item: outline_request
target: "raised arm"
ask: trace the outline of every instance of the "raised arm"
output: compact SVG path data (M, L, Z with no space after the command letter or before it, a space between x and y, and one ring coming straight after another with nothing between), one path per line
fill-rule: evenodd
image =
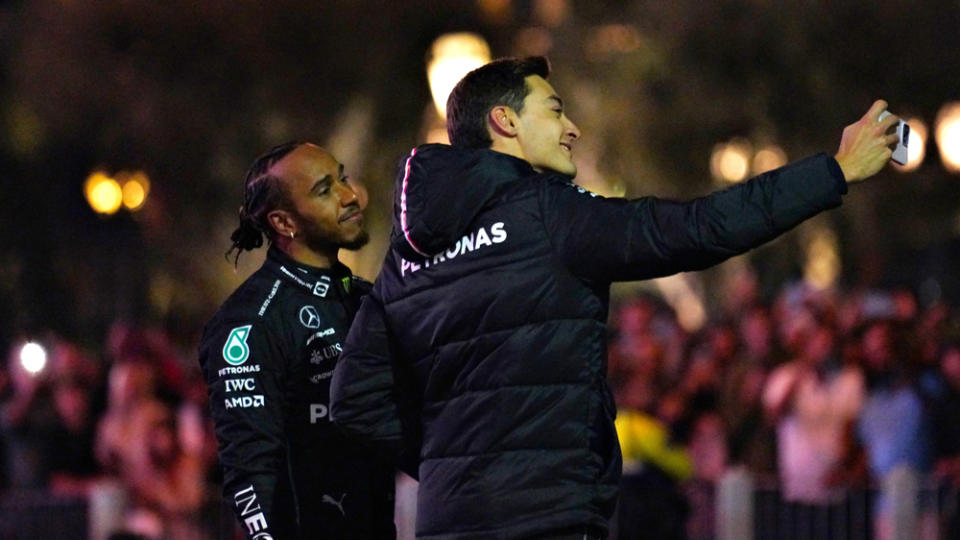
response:
M889 144L896 142L896 135L887 135L886 130L897 120L892 116L879 123L877 118L887 104L878 100L863 118L847 127L836 158L820 154L763 174L748 181L688 202L677 202L650 197L632 200L597 197L558 179L545 182L541 192L541 209L547 231L559 256L572 271L586 278L601 281L637 280L702 269L759 246L821 211L838 206L849 182L859 181L878 172L890 158Z

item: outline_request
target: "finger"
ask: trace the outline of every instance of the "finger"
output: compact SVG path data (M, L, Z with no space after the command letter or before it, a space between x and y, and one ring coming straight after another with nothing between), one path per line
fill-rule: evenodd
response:
M893 145L899 143L900 139L899 135L895 133L893 134L887 135L885 138L885 144L888 146Z
M871 119L875 122L877 121L881 113L882 112L887 109L888 103L882 99L874 102L870 108L865 115L865 118Z
M885 131L894 125L901 121L898 116L892 114L879 121L884 131Z

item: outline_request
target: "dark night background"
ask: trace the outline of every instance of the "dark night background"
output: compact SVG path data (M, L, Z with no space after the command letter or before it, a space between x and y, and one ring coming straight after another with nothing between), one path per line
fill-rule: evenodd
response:
M203 321L257 264L261 255L245 255L237 272L224 257L240 200L242 174L255 156L275 144L303 138L330 147L370 192L371 245L346 261L362 276L375 277L388 233L393 164L436 123L425 68L431 42L445 31L473 31L485 36L495 56L547 53L555 70L552 80L584 134L576 152L584 185L632 197L650 194L688 199L719 187L710 176L710 154L715 144L738 137L778 143L792 160L817 151L835 152L844 126L859 118L875 98L887 99L893 112L923 119L931 127L941 105L960 98L960 2L747 0L699 1L577 1L559 2L491 0L199 2L37 0L0 3L0 323L0 346L24 337L54 333L95 348L112 322L119 319L165 326L185 350L192 349ZM865 184L854 186L843 207L815 220L839 238L842 282L853 287L900 283L957 299L959 174L946 171L931 139L923 166L907 174L889 168ZM101 217L83 199L84 179L97 168L109 171L143 169L151 179L150 196L142 210ZM802 229L749 256L769 290L800 274L803 262ZM709 300L710 272L702 276Z

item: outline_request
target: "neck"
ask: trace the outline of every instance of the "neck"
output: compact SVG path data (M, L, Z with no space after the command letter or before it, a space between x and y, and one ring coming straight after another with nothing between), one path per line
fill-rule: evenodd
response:
M338 248L334 248L320 251L312 249L297 239L293 239L281 237L276 239L275 244L280 250L293 260L303 264L319 268L332 268L338 261Z
M493 142L489 149L505 154L527 161L527 160L521 146L517 142L516 138L510 138L493 136ZM543 171L534 166L534 171L541 172Z

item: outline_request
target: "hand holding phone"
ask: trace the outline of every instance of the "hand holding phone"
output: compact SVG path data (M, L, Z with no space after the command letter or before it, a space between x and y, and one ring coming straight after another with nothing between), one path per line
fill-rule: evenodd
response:
M909 124L901 119L897 125L896 130L899 140L893 151L891 160L901 165L906 165L908 158L908 150L910 130ZM878 121L881 121L892 114L885 110L879 116Z

